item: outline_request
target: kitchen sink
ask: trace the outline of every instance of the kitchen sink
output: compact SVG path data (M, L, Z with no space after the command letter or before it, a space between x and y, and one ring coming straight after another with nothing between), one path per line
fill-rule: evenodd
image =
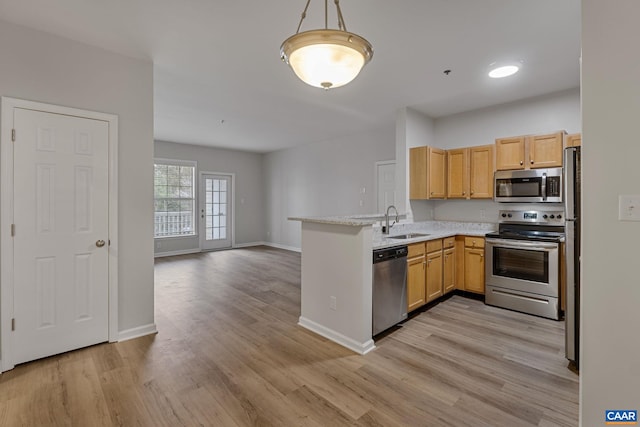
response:
M391 236L388 236L388 238L393 239L399 239L403 240L429 236L429 234L415 233L409 233L407 234Z

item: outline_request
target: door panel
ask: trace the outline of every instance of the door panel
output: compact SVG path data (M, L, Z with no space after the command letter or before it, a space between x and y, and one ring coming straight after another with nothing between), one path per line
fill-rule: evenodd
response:
M395 205L396 192L395 191L395 163L387 163L383 164L377 164L377 213L384 213L389 205Z
M14 125L17 136L14 146L14 221L15 225L14 250L14 314L16 325L13 341L14 363L20 363L98 343L108 341L108 245L99 247L95 244L100 240L108 241L108 122L17 108L14 111Z
M226 175L201 174L200 184L201 192L200 202L201 206L200 213L200 234L201 248L204 250L228 248L232 247L231 225L232 188L231 175Z

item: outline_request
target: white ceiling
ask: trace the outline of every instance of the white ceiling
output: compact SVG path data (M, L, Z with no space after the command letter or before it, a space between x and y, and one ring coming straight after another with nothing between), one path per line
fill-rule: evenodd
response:
M580 24L580 0L344 0L340 3L348 30L367 38L374 46L374 58L352 84L326 92L303 84L279 58L279 47L283 40L294 33L306 0L0 0L0 19L52 33L134 57L150 59L154 62L155 139L262 152L348 135L383 124L393 125L398 108L410 106L434 118L579 86ZM512 78L492 80L485 75L492 61L524 60L524 67ZM324 25L323 1L313 0L301 30L317 29ZM333 1L329 1L331 28L335 28ZM448 77L442 71L452 69Z

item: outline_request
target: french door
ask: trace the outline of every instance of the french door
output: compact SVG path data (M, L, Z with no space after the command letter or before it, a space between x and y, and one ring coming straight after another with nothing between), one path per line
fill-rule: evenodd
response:
M200 246L202 250L208 250L228 248L232 247L232 176L228 175L207 173L200 173Z

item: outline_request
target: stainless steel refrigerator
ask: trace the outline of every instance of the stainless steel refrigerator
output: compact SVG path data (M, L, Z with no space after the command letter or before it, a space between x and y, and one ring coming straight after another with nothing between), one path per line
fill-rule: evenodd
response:
M579 350L580 346L579 337L580 315L580 233L581 213L580 209L581 201L581 147L567 147L564 154L565 212L566 255L565 260L566 282L565 340L566 348L566 358L575 364L575 369L579 368Z

